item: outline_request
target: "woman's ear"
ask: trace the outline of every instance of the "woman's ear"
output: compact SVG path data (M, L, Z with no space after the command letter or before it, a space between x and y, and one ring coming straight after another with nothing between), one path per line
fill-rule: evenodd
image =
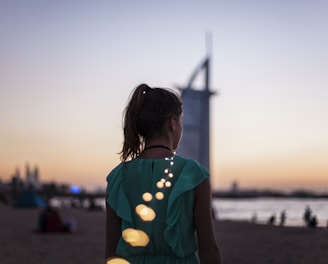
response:
M178 118L176 116L172 116L169 120L169 129L173 131L175 131L177 126Z

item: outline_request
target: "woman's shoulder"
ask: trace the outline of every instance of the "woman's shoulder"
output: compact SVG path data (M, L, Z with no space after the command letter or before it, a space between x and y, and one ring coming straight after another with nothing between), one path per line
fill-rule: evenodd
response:
M206 174L208 174L208 170L201 164L196 160L188 158L181 156L176 156L176 158L175 158L177 162L180 162L184 163L187 167L195 170L199 170L205 173Z
M179 164L178 167L179 172L178 173L179 177L178 181L185 182L184 184L188 183L187 185L193 186L194 187L199 184L205 180L209 178L209 173L207 169L196 160L184 157L178 156L177 156L175 160L175 163Z
M108 181L112 179L118 178L122 176L125 169L129 168L133 168L139 164L141 162L137 160L139 159L133 159L125 162L122 162L115 166L108 174L106 180L107 178L107 182Z
M117 177L122 174L123 167L124 163L122 162L121 162L108 173L107 177L106 178L108 183L111 179L112 179Z

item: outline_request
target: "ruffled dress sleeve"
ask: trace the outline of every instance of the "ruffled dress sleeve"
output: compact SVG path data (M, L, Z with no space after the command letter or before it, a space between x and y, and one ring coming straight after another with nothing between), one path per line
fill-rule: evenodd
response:
M164 232L165 239L175 254L181 257L191 254L197 250L197 238L194 225L192 219L193 221L194 189L205 180L209 178L209 173L204 167L194 160L189 159L185 159L185 162L179 175L178 176L171 193L168 201L167 216L167 226ZM175 157L182 159L181 157Z
M121 163L114 169L112 171L107 177L107 187L106 191L107 195L107 202L116 213L122 220L122 224L127 226L131 226L133 221L131 207L123 187L123 171L124 163ZM124 226L122 226L123 230Z

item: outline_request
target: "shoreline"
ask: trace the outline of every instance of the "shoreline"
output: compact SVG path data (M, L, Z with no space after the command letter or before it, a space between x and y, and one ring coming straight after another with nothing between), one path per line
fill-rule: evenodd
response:
M61 216L75 218L77 225L77 232L72 234L55 233L41 234L35 232L40 209L22 209L0 206L0 234L1 240L6 242L1 245L0 254L1 264L16 264L22 262L29 264L56 264L60 263L81 264L89 264L104 263L105 227L105 211L89 211L85 209L59 209ZM291 227L262 224L255 224L247 221L215 220L215 226L216 234L222 256L222 264L262 264L267 263L282 264L311 263L322 264L327 263L328 255L328 229L324 228Z

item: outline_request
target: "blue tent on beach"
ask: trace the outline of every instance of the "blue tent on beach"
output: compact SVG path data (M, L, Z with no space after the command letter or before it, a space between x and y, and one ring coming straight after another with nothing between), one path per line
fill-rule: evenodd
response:
M46 205L46 203L44 199L36 192L32 190L29 190L21 194L15 203L14 206L14 207L25 208L36 208L45 207Z

